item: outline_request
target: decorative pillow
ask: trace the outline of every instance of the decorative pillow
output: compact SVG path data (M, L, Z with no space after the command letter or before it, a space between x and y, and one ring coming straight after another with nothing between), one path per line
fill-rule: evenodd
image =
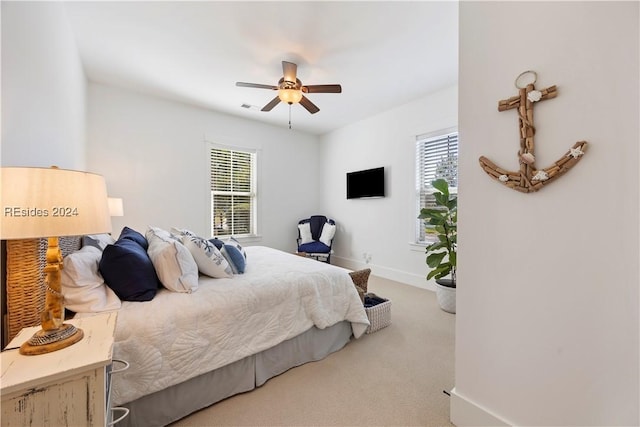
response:
M98 234L96 235L87 235L82 237L82 246L86 246L88 245L93 246L103 251L105 247L109 244L115 243L115 239L109 234Z
M106 247L106 243L103 247L99 241L93 238L86 235L82 236L81 243L81 248L89 246L97 249L101 252Z
M145 249L134 240L123 238L108 246L104 250L99 265L99 270L105 280L105 282L116 294L122 301L148 301L153 299L160 284L152 262Z
M196 235L189 230L172 228L173 231L181 234L181 241L191 253L197 265L200 272L211 277L218 278L227 278L233 276L233 270L226 259L213 243Z
M83 248L66 256L63 262L63 268L61 272L61 283L65 307L77 313L91 313L116 310L121 307L121 302L114 292L106 286L103 279L98 270L99 262L102 256L102 250L92 246L84 246Z
M236 246L229 244L224 244L220 251L225 258L228 262L234 274L242 274L245 272L246 262L245 256L243 254Z
M368 279L372 269L368 268L360 270L351 272L349 274L354 284L362 302L364 303L364 298L368 288Z
M137 243L141 246L146 250L148 249L148 243L145 237L140 233L130 228L125 226L121 232L118 240L127 239L131 240Z
M311 223L307 222L306 223L298 224L301 242L300 240L300 245L308 243L313 242L312 234L311 231L310 224Z
M220 250L224 245L224 242L221 240L217 238L213 238L209 239L209 242L213 243L216 248Z
M224 244L228 244L236 247L241 253L244 256L245 260L247 256L245 251L241 245L238 240L236 240L232 235L227 242Z
M174 238L169 232L156 227L149 227L145 235L149 245L147 252L152 262L159 279L166 289L176 292L184 292L189 293L197 290L198 286L198 267L193 257L188 249L179 241Z
M319 241L330 247L331 246L331 242L335 234L336 229L336 225L335 224L331 224L327 221L323 226L321 235Z

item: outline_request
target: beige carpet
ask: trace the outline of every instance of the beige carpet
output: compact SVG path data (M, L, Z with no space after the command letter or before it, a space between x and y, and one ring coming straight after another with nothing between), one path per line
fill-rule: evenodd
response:
M262 386L250 392L234 396L172 424L176 426L449 426L449 398L442 390L450 391L454 385L454 335L455 315L440 310L433 292L371 276L368 290L392 301L390 326L352 341L341 350L320 361L294 368L270 380Z

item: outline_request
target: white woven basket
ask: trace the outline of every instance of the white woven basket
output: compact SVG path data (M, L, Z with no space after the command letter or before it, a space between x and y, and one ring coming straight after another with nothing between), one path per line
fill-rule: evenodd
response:
M379 297L374 294L369 294L367 295L375 296L386 301L371 307L365 307L365 311L367 315L371 325L367 328L366 333L369 334L377 331L391 324L391 301L387 299Z

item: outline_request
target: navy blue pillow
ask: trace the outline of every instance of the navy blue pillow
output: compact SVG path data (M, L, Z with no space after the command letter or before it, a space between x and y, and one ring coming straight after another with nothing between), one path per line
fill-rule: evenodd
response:
M215 247L219 250L224 246L224 242L221 240L217 238L213 238L209 239L209 242L213 243Z
M148 242L144 236L140 233L130 228L125 226L122 230L118 240L125 239L131 240L143 247L145 251L148 250Z
M160 283L153 265L145 249L134 240L122 238L112 245L108 245L104 250L99 265L99 270L107 284L122 301L148 301L154 298Z

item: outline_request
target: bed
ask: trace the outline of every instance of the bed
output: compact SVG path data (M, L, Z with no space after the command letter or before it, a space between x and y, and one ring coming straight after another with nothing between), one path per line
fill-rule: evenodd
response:
M130 414L117 425L148 426L166 425L196 411L233 395L251 390L262 385L271 378L301 364L321 359L342 348L352 339L356 339L364 334L369 324L366 313L348 270L263 246L244 247L246 258L244 273L225 278L214 278L198 273L197 286L189 292L178 292L162 287L150 301L122 301L118 313L113 358L128 361L130 368L112 377L112 405L130 408ZM79 313L75 316L88 316L92 313Z
M150 302L124 302L118 314L113 358L125 360L131 365L129 369L113 378L113 404L130 408L130 415L121 425L164 425L234 394L251 390L290 368L314 360L318 360L343 347L352 336L358 338L364 333L369 323L360 299L347 270L266 247L246 247L248 263L245 273L228 278L217 279L201 276L198 291L191 293L176 293L162 288Z

